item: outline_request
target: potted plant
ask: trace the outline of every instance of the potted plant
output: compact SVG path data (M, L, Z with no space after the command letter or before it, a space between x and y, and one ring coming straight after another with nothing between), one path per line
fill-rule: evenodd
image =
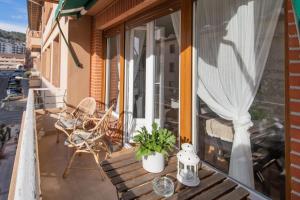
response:
M152 129L151 133L144 127L138 131L139 134L134 137L133 141L139 144L136 154L137 159L142 159L143 168L148 171L154 173L158 173L164 170L165 162L165 158L167 158L170 152L173 148L176 142L176 138L172 132L166 129L158 128L158 125L155 123L152 124Z

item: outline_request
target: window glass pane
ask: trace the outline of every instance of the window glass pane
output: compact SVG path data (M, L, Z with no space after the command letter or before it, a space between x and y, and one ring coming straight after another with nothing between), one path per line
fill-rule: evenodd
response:
M106 99L108 107L109 107L114 104L115 105L114 109L115 113L119 111L119 84L120 78L119 80L120 74L119 75L120 61L120 57L119 52L120 48L119 41L119 35L107 39L107 71L107 94Z
M231 108L238 108L242 104L239 100L243 98L240 91L236 91L237 87L233 87L235 81L232 77L239 80L239 84L245 83L247 91L248 86L257 83L257 91L249 109L253 125L249 130L253 164L254 182L254 189L274 199L283 199L285 186L284 154L284 109L285 105L284 82L284 13L279 14L282 5L280 1L269 0L261 1L250 1L246 3L242 1L227 1L209 0L198 0L196 6L195 25L195 66L197 71L196 90L196 130L198 151L201 158L223 172L228 173L232 159L232 144L236 136L233 121L221 115L220 106L230 113L239 111ZM259 68L253 67L248 67L249 63L254 66L265 58L266 62L262 66L261 81L259 77L251 76ZM252 15L253 23L248 23L244 22ZM225 98L218 99L220 93L224 94ZM229 65L234 65L238 67L236 71ZM229 108L223 105L224 101L228 102ZM235 94L235 99L227 94ZM207 100L207 96L215 98ZM247 13L242 9L248 8ZM218 74L213 78L212 73ZM265 44L269 41L270 46ZM254 27L249 28L250 24ZM252 58L253 62L249 62Z
M144 26L140 26L134 29L133 32L133 40L131 44L132 57L133 63L133 116L135 118L144 118L145 116L145 108L146 76L146 25Z
M156 119L159 120L160 126L167 128L173 132L178 135L178 128L179 120L178 122L179 102L179 49L180 49L178 41L179 41L180 19L180 12L175 12L175 13L160 18L155 21L155 84L154 82L155 89L154 93L155 97L154 108L154 114Z

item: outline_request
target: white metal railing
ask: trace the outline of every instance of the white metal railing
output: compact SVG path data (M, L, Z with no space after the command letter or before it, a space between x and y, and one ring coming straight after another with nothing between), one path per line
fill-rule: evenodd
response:
M41 195L40 186L40 177L39 170L38 153L37 142L36 121L35 110L41 108L54 108L63 106L63 101L64 93L62 90L58 90L54 91L47 88L41 88L37 89L30 89L28 94L26 112L22 122L23 126L22 130L19 135L19 139L18 150L16 150L20 153L16 156L14 170L12 177L16 178L10 182L16 185L10 187L10 199L19 200L31 200L40 199Z
M14 200L22 200L27 199L29 200L38 199L40 194L39 187L39 178L37 173L39 169L37 158L36 140L35 125L35 118L34 93L32 89L30 89L28 95L27 104L23 127L23 133L20 133L20 139L19 141L20 145L18 165L16 173L16 180L14 194Z

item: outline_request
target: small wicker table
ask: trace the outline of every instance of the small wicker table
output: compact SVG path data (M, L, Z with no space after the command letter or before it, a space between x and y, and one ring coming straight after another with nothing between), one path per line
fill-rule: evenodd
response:
M101 165L104 171L116 188L119 199L129 200L132 199L144 199L148 200L163 199L163 197L156 195L152 188L152 180L158 176L167 176L174 181L175 189L174 194L167 199L176 199L180 200L191 199L198 199L209 200L213 199L230 200L248 199L249 193L248 191L241 187L236 183L222 174L215 171L207 166L202 166L199 171L200 183L197 187L187 187L181 184L176 180L177 164L177 160L176 156L172 156L168 161L168 163L163 172L158 174L150 173L144 170L140 161L137 161L133 152L120 154L119 156L103 161Z

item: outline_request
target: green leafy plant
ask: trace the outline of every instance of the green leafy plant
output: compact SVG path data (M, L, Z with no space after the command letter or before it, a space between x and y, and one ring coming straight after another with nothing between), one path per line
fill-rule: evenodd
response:
M138 132L139 134L134 137L133 140L140 145L136 153L137 160L142 158L142 156L147 156L152 154L156 152L160 153L167 157L169 153L174 147L176 140L176 138L174 134L170 131L169 130L158 127L157 123L152 123L152 128L151 135L145 127L142 127Z

